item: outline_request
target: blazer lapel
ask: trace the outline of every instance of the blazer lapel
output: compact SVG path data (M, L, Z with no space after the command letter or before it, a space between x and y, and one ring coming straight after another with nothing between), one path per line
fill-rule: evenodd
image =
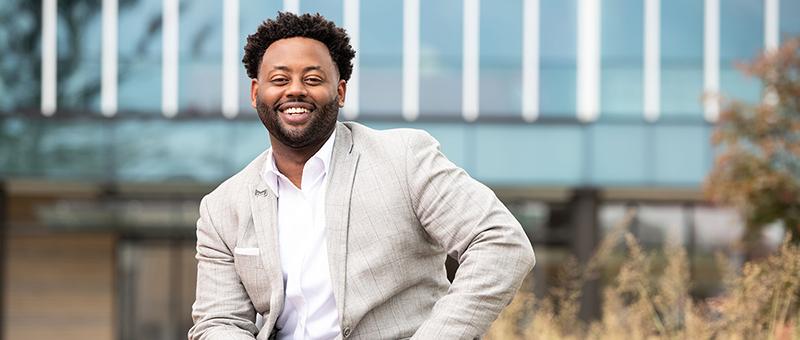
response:
M352 187L359 156L357 152L353 151L353 144L351 132L343 123L337 123L336 134L336 139L334 143L331 166L326 194L326 218L328 257L332 285L339 315L342 322L346 322L344 314L345 299L347 242L350 206Z
M256 178L252 182L249 187L250 205L260 253L269 277L269 281L271 290L270 305L270 319L266 321L273 323L283 307L284 300L283 295L283 281L278 242L277 213L277 196L266 184L261 178L259 174L255 174Z

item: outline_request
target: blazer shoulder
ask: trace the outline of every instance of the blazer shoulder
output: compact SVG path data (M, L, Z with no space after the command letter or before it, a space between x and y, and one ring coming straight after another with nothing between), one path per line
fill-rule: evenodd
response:
M397 128L382 130L377 130L358 123L349 122L344 124L351 130L353 141L356 148L369 150L377 147L383 149L388 149L392 151L405 151L406 148L413 148L418 145L427 145L434 144L438 145L438 141L425 130L409 128Z
M241 170L221 183L204 198L209 206L209 207L223 205L227 202L229 204L237 200L231 198L240 196L255 183L258 182L261 170L266 157L266 151L264 151Z

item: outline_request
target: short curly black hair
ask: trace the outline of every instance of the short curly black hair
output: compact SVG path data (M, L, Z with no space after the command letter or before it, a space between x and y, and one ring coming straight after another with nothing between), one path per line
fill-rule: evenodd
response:
M297 15L289 12L279 12L275 19L268 19L259 26L256 32L247 37L247 42L244 48L244 56L242 60L248 75L252 79L256 79L263 55L268 47L277 40L294 37L304 37L314 39L323 43L328 49L332 59L337 66L340 78L347 81L352 73L352 60L356 53L350 45L350 40L345 30L339 27L318 13Z

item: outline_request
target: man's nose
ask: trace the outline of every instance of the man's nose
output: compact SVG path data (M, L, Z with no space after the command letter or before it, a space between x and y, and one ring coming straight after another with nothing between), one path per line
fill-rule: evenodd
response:
M301 80L291 81L287 89L286 95L289 97L302 97L306 96L307 92L307 90L304 83Z

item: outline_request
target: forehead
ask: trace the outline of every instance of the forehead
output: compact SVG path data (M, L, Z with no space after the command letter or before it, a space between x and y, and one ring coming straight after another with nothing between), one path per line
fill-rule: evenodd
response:
M277 66L299 67L301 69L307 66L319 66L323 68L334 68L334 64L330 55L328 48L321 42L317 40L303 37L293 37L275 41L267 48L262 59L261 67L270 70Z

